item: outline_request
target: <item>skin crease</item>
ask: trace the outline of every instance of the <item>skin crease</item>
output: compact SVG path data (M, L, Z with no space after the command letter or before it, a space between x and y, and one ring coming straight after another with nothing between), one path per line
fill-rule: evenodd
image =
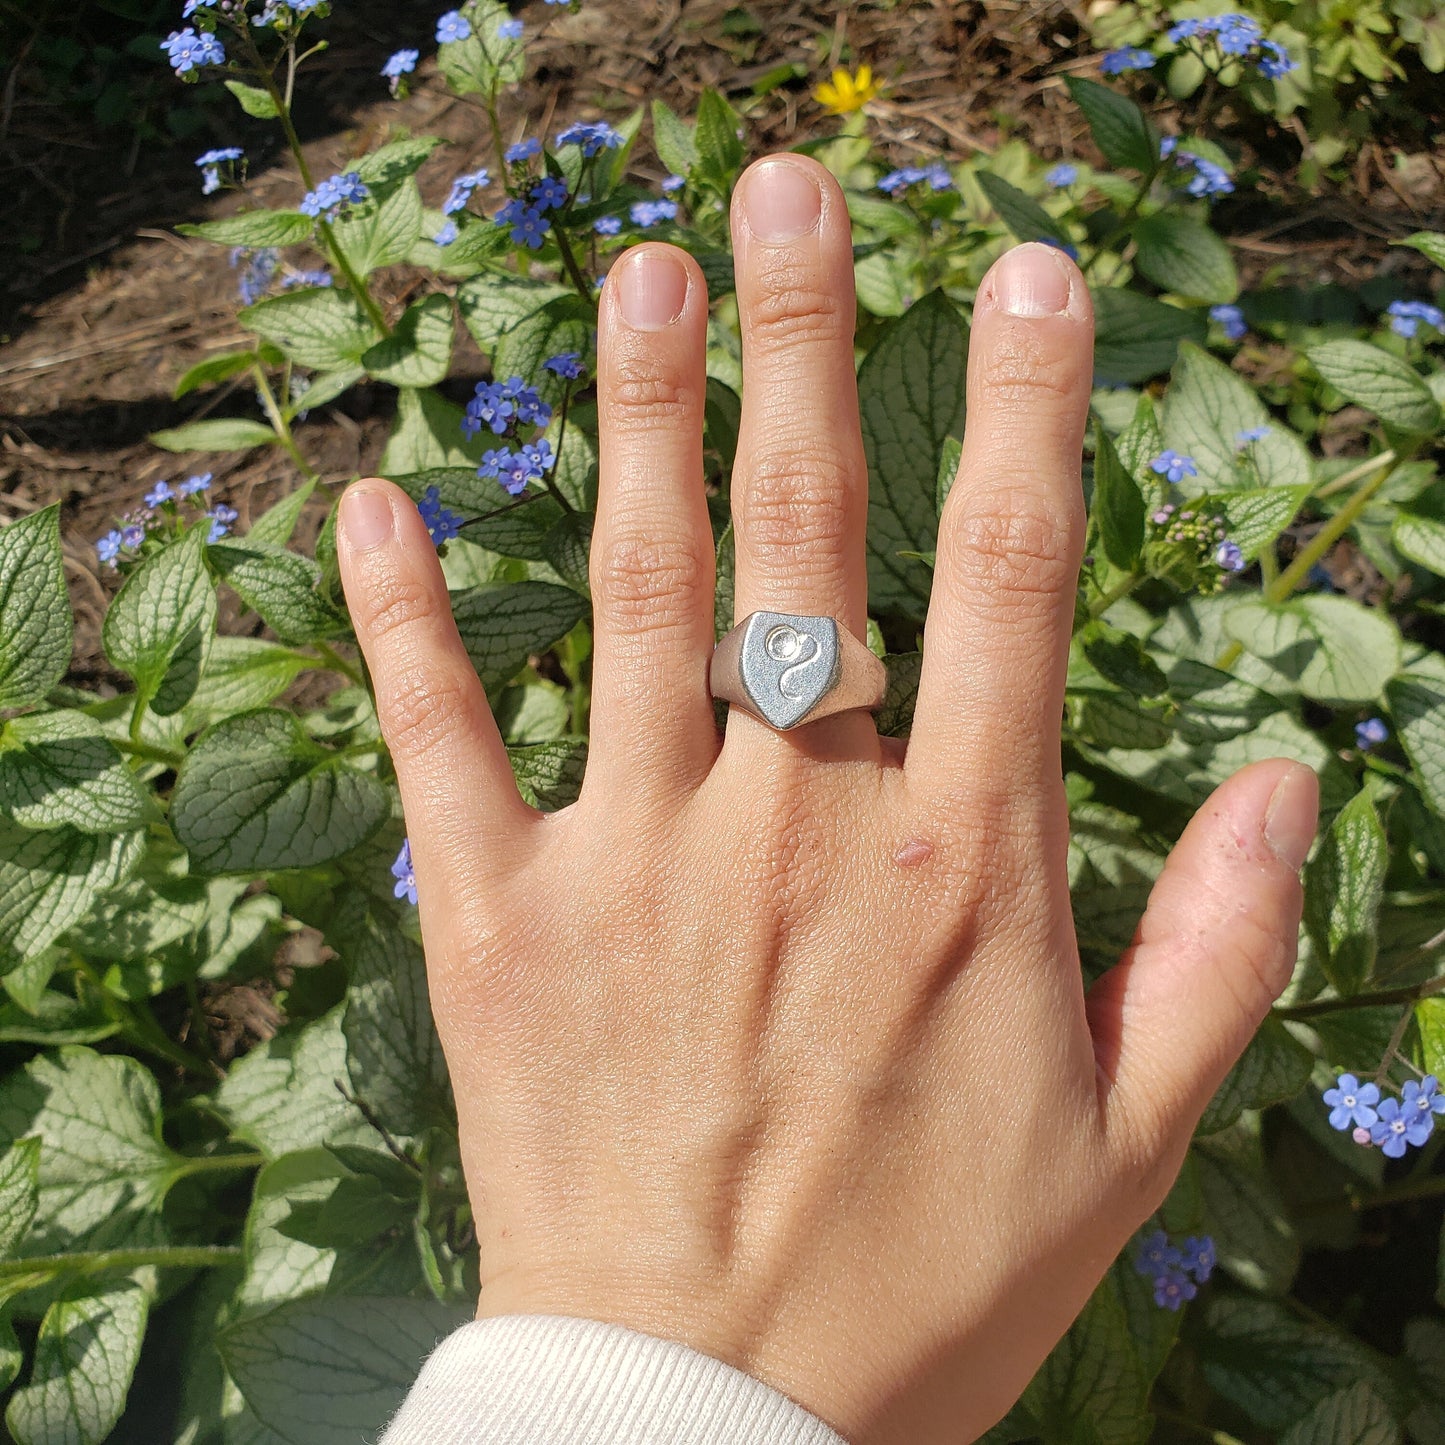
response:
M719 736L708 696L714 562L700 475L706 290L694 262L669 247L645 244L617 261L603 291L599 324L600 499L590 567L596 628L591 751L580 801L545 818L522 805L482 692L456 637L434 548L404 494L375 479L351 488L340 514L342 572L403 794L416 868L434 1014L452 1073L481 1259L480 1317L525 1312L597 1318L686 1343L755 1375L815 1412L855 1445L941 1445L975 1438L1006 1412L1131 1234L1163 1199L1203 1107L1290 975L1317 794L1312 773L1283 759L1251 766L1216 792L1174 851L1127 957L1084 996L1070 912L1058 729L1083 523L1079 468L1091 368L1092 314L1082 277L1057 251L1020 246L986 277L975 303L964 458L942 520L917 715L906 749L858 711L778 734L735 708ZM861 636L866 619L866 483L854 383L851 249L842 195L820 166L793 155L757 163L738 185L733 217L747 387L732 493L738 545L737 607L834 615ZM1022 316L1007 310L1002 278L1022 271ZM791 240L769 240L768 215L800 229Z

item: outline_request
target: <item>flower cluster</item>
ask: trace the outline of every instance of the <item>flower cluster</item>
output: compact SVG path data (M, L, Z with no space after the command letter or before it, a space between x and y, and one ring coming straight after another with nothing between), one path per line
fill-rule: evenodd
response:
M1439 332L1445 332L1445 311L1431 304L1420 301L1393 301L1386 309L1389 316L1391 329L1403 337L1412 338L1416 335L1421 321Z
M1389 730L1383 720L1377 717L1371 717L1356 724L1354 730L1358 748L1362 751L1367 751L1384 743L1389 738Z
M1153 1279L1155 1303L1162 1307L1177 1311L1197 1294L1199 1285L1208 1281L1216 1262L1215 1247L1211 1236L1187 1237L1176 1247L1164 1230L1156 1230L1141 1241L1133 1263L1136 1273Z
M929 189L935 192L951 189L954 184L952 175L941 161L935 161L925 167L909 166L896 169L883 177L878 183L878 188L888 194L895 197L915 186L927 183Z
M1248 329L1242 309L1238 305L1225 303L1211 306L1209 312L1210 319L1218 323L1223 327L1226 337L1232 341L1241 340L1246 334Z
M1297 63L1280 43L1263 38L1262 25L1252 17L1238 12L1180 20L1165 31L1164 40L1171 46L1182 46L1218 68L1229 59L1248 59L1253 61L1259 73L1269 79L1277 79L1296 68ZM1108 51L1101 60L1101 69L1106 75L1153 68L1159 57L1151 51L1134 46Z
M143 496L141 504L120 518L119 524L95 543L98 562L113 568L138 556L148 536L180 518L180 504L184 502L199 508L205 505L196 499L211 487L212 473L195 474L174 485L164 480L156 482ZM224 504L218 504L202 513L211 521L210 542L225 536L238 517L236 510Z
M405 898L414 907L417 903L417 887L409 840L405 838L390 870L396 881L394 885L394 896L399 899Z
M605 122L577 122L562 130L555 139L558 147L575 144L581 148L584 158L592 158L604 149L617 149L623 145L623 136Z
M237 147L227 147L207 151L196 159L195 164L202 169L203 195L209 195L220 189L223 183L221 172L222 166L229 167L244 158L244 151ZM231 175L228 168L228 180Z
M1435 1115L1445 1116L1445 1095L1441 1094L1437 1077L1432 1074L1404 1083L1399 1098L1382 1097L1378 1084L1371 1082L1362 1084L1354 1074L1341 1073L1333 1087L1323 1091L1323 1102L1330 1107L1329 1124L1338 1131L1351 1130L1353 1140L1360 1145L1379 1147L1386 1157L1401 1158L1409 1147L1423 1147L1433 1132Z
M633 224L643 229L649 228L658 222L674 220L678 213L678 204L670 199L659 199L635 202L630 208L629 215Z
M181 77L194 78L194 71L202 67L226 64L226 52L220 40L213 34L187 27L167 36L160 46L176 74Z
M462 516L442 505L439 488L433 485L427 489L417 506L434 544L439 547L444 543L458 536L463 522Z
M345 209L353 205L360 205L371 198L371 193L357 171L350 171L324 180L313 190L306 194L298 208L303 214L329 221L334 220Z
M485 425L497 436L505 435L518 425L546 426L551 420L552 410L535 389L525 384L521 377L513 376L504 382L480 382L476 385L474 397L468 402L461 426L464 434L469 438L476 436Z
M1160 143L1160 159L1173 156L1176 167L1194 171L1185 184L1186 193L1199 198L1230 193L1235 189L1232 179L1226 169L1217 163L1190 151L1177 148L1177 137L1165 136Z

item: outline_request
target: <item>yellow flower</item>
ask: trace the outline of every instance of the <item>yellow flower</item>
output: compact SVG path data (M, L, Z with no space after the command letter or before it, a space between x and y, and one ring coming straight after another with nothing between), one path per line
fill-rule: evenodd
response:
M860 65L855 75L841 68L833 71L831 81L820 84L813 93L815 99L834 115L844 115L860 110L866 103L881 94L882 84L874 81L870 65Z

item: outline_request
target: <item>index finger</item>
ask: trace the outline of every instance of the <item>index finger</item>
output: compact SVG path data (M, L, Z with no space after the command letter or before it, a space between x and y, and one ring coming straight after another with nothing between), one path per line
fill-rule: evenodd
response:
M980 786L1019 802L1031 797L1055 805L1060 772L1059 730L1084 526L1081 457L1092 370L1093 316L1083 275L1059 250L1033 243L1016 247L997 262L981 284L975 304L967 383L968 413L960 468L941 517L917 708L906 760L906 778L922 798L960 798Z

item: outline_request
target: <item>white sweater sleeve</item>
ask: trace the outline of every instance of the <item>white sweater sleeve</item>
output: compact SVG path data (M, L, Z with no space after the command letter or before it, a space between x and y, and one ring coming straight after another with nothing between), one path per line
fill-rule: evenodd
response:
M828 1425L782 1394L733 1367L683 1345L607 1323L559 1316L509 1315L469 1323L448 1336L431 1355L379 1445L848 1445Z

